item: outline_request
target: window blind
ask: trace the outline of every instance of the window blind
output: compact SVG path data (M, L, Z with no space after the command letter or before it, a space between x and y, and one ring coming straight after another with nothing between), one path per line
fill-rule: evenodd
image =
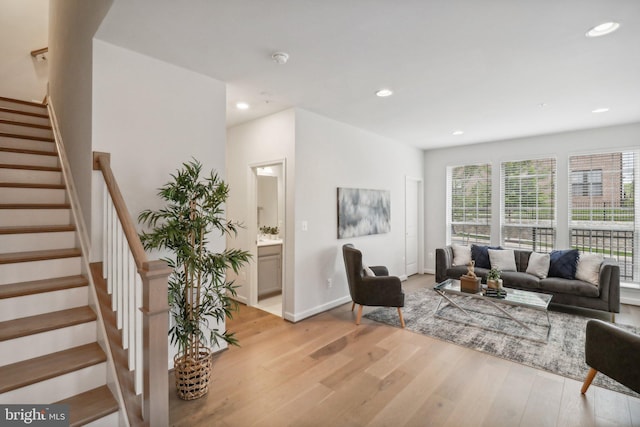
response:
M487 244L490 240L491 206L491 164L486 164L457 166L449 169L450 173L449 179L450 185L449 211L450 215L448 219L450 234L450 242L461 244L478 243Z

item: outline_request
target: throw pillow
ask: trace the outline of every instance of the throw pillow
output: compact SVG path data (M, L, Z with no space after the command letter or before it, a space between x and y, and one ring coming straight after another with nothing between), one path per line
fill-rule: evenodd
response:
M568 249L566 250L555 250L550 253L550 265L548 275L550 277L556 277L574 280L579 256L579 251L576 249Z
M532 252L529 259L527 268L526 273L536 276L541 279L546 278L548 274L550 265L550 255L534 252Z
M489 256L490 260L490 266L501 271L517 271L515 260L515 255L513 250L505 249L500 250L496 250L488 249Z
M471 261L471 248L468 246L452 244L453 253L454 255L452 263L455 266L460 266L469 264Z
M375 274L371 268L365 265L363 267L365 277L366 276L375 276Z
M503 249L499 246L482 246L473 244L471 247L472 258L475 262L475 267L479 268L483 268L490 269L491 267L488 251L489 249L496 250Z
M599 286L599 273L603 258L600 254L588 253L580 253L575 276L576 279L590 283L596 286Z

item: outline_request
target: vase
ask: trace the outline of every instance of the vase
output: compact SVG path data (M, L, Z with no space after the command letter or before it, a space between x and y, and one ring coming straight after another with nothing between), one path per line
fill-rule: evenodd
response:
M197 399L207 394L211 373L212 361L210 348L200 347L187 353L179 353L174 358L174 372L178 397L184 400L192 400ZM195 359L192 355L196 355Z
M500 279L487 279L487 287L490 289L497 289L501 288L501 284L502 280Z

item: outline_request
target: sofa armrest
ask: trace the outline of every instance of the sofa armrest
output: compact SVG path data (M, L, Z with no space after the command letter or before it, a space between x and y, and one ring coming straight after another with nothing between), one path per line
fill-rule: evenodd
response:
M599 282L600 298L608 302L608 311L614 313L620 313L620 273L619 266L616 260L608 258L605 258L601 265L599 275Z
M389 272L387 267L385 266L369 266L369 268L373 271L376 276L389 276Z
M452 267L453 255L453 251L451 246L446 246L443 248L436 248L436 282L439 283L447 279L448 278L446 273L448 269Z

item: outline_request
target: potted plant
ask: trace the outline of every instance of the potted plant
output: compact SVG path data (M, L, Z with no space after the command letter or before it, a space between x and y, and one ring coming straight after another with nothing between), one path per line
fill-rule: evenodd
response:
M501 272L499 269L495 268L491 268L486 277L487 279L487 287L491 289L502 289L502 285Z
M169 332L172 344L177 345L179 351L174 358L176 384L179 397L186 400L196 399L207 393L211 370L211 347L223 340L232 345L237 345L234 333L219 330L218 323L231 316L238 304L231 298L236 295L235 285L226 279L226 272L229 268L236 272L252 257L248 252L236 249L227 249L220 253L213 253L208 246L210 233L216 232L222 235L236 235L240 224L226 219L224 213L224 204L228 197L229 187L213 172L201 179L202 165L196 159L183 165L166 185L159 189L158 195L167 204L159 210L146 210L139 214L139 221L150 228L140 236L145 249L166 249L172 254L165 259L173 271L169 278L169 304L173 322Z
M270 239L275 239L279 233L279 228L276 226L272 227L268 226L261 226L260 229L261 233L265 235L268 235Z

